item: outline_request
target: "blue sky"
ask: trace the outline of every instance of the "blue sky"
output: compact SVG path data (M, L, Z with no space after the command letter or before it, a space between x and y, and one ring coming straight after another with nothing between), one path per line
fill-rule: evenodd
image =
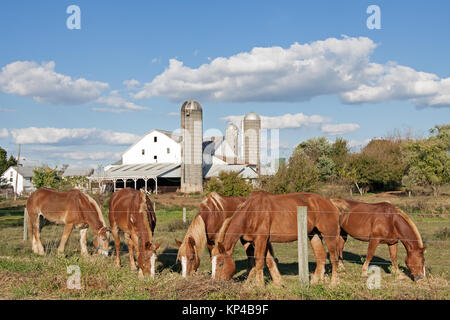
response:
M168 114L178 112L183 101L192 98L198 99L204 108L204 130L214 128L224 131L226 123L223 118L255 111L266 117L267 123L280 127L281 155L288 155L291 147L308 138L323 135L333 141L339 135L357 145L371 138L385 136L396 130L410 130L417 136L423 136L436 124L448 123L450 118L450 26L448 1L265 1L74 1L6 1L0 3L0 146L15 154L20 141L26 160L53 165L68 163L79 166L105 165L116 160L135 138L154 128L172 130L179 127L179 118ZM81 10L81 30L69 30L66 26L68 5L78 5ZM381 10L381 30L369 30L366 25L368 5L378 5ZM133 80L135 85L127 88L126 80Z

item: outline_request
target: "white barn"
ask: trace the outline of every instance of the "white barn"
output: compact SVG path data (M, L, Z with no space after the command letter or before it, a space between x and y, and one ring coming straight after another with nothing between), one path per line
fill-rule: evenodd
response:
M126 150L122 155L122 165L133 164L168 163L181 163L181 144L180 146L181 137L168 131L160 130L152 130L145 135Z

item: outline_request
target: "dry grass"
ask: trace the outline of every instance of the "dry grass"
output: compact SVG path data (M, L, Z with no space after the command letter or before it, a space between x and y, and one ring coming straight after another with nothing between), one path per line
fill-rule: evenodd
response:
M211 281L209 272L210 266L208 252L203 252L199 272L185 280L180 275L180 265L176 261L177 248L173 238L183 238L188 224L183 224L181 207L186 206L182 196L172 203L169 195L164 195L169 207L158 207L157 214L158 223L155 232L155 242L162 242L157 263L157 276L153 279L139 280L136 272L129 270L127 246L123 243L121 251L122 268L116 268L112 257L106 258L95 256L84 258L80 256L79 233L75 230L69 239L64 257L55 253L62 231L62 226L46 226L42 232L43 243L48 254L43 257L32 254L29 241L22 241L21 208L9 203L7 207L11 209L12 215L5 216L5 209L0 217L0 298L7 299L198 299L400 299L450 299L450 242L448 238L450 220L433 215L421 216L416 214L412 217L428 246L426 255L427 279L416 283L405 277L396 277L390 273L391 269L387 246L379 246L372 264L381 266L381 289L369 290L366 285L366 279L359 278L368 244L350 238L345 248L346 273L340 273L340 283L336 288L330 288L328 274L324 283L303 289L298 282L297 250L296 243L274 244L275 253L279 261L278 266L284 281L284 288L277 288L272 285L266 269L265 273L266 285L263 289L243 280L247 264L245 254L241 245L237 245L234 254L238 271L230 282ZM67 269L68 265L78 265L81 271L82 290L67 289ZM399 261L401 269L406 271L404 260L406 252L401 244L399 250ZM395 199L404 203L405 199L397 195L382 195L394 203ZM315 268L314 257L309 248L310 273ZM379 201L380 197L369 195L366 199L370 202ZM9 225L1 218L15 219L16 224ZM92 232L88 231L88 242L92 252ZM201 198L192 197L190 203L199 202ZM191 210L187 218L191 220L196 210ZM327 274L331 266L327 263Z

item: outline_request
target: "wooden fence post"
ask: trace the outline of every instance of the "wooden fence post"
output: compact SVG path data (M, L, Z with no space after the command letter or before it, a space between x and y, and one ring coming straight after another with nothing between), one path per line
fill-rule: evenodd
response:
M183 207L183 223L186 223L186 209L187 208Z
M307 207L303 206L297 206L297 220L298 242L298 257L299 279L301 285L306 287L309 286L309 280L308 257L308 246L307 223Z
M23 227L23 240L26 241L27 239L28 234L28 230L27 226L28 222L27 220L28 220L27 210L28 209L24 208L24 212Z

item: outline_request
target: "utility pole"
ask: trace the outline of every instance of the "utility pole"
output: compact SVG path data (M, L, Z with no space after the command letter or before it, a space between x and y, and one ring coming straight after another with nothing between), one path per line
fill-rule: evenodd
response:
M15 182L14 197L14 201L16 201L17 197L18 178L18 172L19 168L20 156L21 144L19 144L18 147L18 155L17 160L16 177Z

